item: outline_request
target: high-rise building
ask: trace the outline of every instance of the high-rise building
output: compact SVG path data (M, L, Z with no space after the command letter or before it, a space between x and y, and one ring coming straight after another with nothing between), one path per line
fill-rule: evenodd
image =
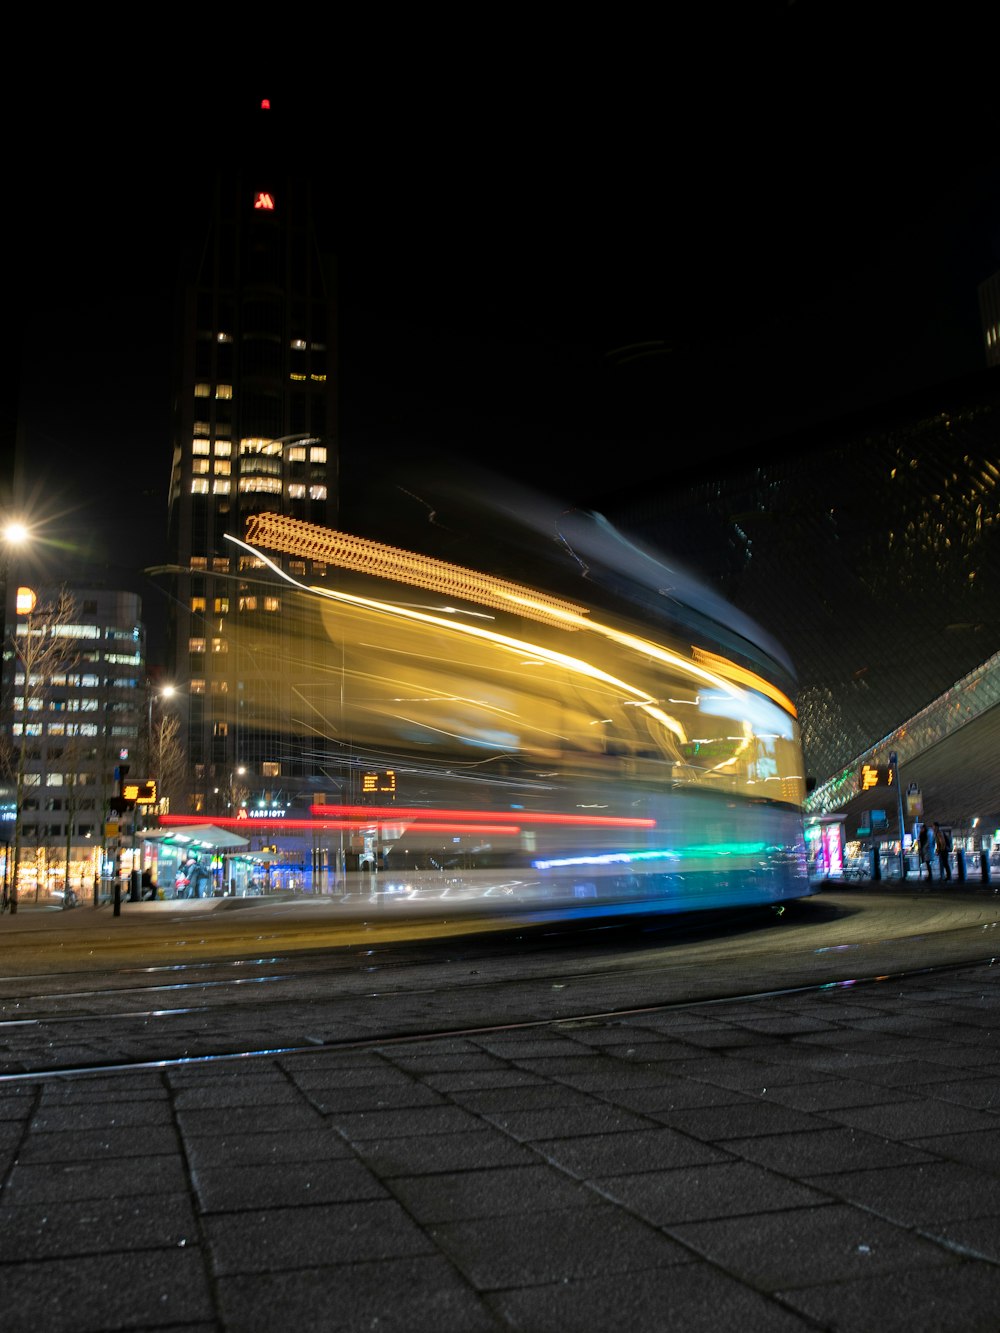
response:
M20 646L4 656L4 696L9 702L12 771L0 788L0 836L5 846L4 887L13 882L13 862L17 859L19 893L42 897L68 883L76 893L89 895L95 879L107 873L115 854L105 834L110 799L118 793L114 771L127 762L137 775L149 757L145 632L139 596L123 591L65 585L26 591L33 594L6 623L9 642ZM18 801L22 810L19 829L16 818Z
M978 289L978 293L986 360L987 366L1000 366L1000 270L981 283Z
M297 792L269 719L288 714L280 698L293 687L281 664L282 598L254 582L261 561L238 545L251 515L271 511L334 527L338 503L335 271L317 234L310 183L290 169L279 113L262 102L248 130L242 159L219 173L206 204L204 233L182 276L172 423L173 457L168 511L169 601L167 673L182 700L182 738L190 764L188 801L193 812L225 814L233 807L234 774L242 771L241 790L258 804L289 804ZM280 646L263 661L253 648L258 631L273 643L272 630ZM300 561L295 574L312 573Z

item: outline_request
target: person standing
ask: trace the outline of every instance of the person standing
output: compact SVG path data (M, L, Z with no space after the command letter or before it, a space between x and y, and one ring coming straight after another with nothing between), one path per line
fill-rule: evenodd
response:
M940 877L951 881L951 873L949 859L949 850L948 839L936 820L933 825L934 835L934 848L937 855Z
M926 869L926 879L932 880L931 851L928 827L926 823L922 823L920 829L917 840L918 844L919 876L922 880Z

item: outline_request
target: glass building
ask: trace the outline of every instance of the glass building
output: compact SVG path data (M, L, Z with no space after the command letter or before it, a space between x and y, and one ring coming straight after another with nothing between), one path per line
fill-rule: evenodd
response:
M18 842L18 889L20 897L44 901L67 885L79 895L88 895L116 854L105 833L110 799L119 793L114 771L127 763L137 775L148 756L146 651L140 599L132 593L84 587L66 587L65 614L60 614L60 588L40 588L7 619L8 642L20 647L4 653L4 699L8 701L14 770L2 791L2 836L5 854L4 888L12 882L14 844ZM19 839L15 825L19 788L22 815ZM23 652L26 641L34 640L40 650Z
M796 692L807 770L820 784L922 710L1000 650L1000 375L989 370L839 422L752 450L704 470L671 475L669 483L616 494L605 507L609 517L631 534L679 557L784 645L798 674Z

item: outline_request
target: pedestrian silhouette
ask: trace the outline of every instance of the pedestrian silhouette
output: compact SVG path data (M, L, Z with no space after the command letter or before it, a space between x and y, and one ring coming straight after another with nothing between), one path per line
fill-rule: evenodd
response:
M933 823L934 835L934 847L937 855L940 877L951 881L951 872L949 858L950 847L949 840L937 821Z
M923 822L918 835L919 877L923 879L925 870L928 881L932 879L930 838L927 824Z

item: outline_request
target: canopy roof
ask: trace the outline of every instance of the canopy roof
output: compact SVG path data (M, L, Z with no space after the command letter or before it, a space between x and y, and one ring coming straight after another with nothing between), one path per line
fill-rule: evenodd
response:
M194 825L142 831L141 837L147 841L154 841L183 849L200 850L229 851L248 848L249 839L239 837L223 829L211 824Z

